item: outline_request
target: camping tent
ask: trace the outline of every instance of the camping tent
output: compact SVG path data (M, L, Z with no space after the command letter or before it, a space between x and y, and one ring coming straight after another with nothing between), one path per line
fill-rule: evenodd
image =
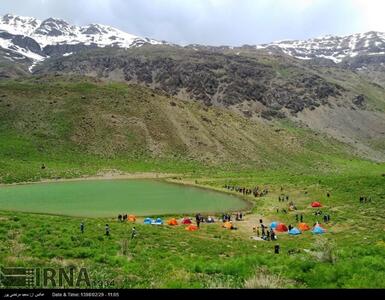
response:
M312 231L312 233L317 234L321 234L325 233L325 229L323 229L323 228L319 226L315 226Z
M225 222L223 225L223 227L227 229L231 229L232 227L232 223L230 222Z
M210 216L207 218L207 223L214 223L215 221L214 217Z
M191 224L192 223L190 219L186 217L182 220L182 222L181 223L186 225L187 224Z
M301 232L298 228L295 227L293 228L289 231L290 236L291 235L297 235L301 234Z
M150 218L145 218L144 220L144 224L152 224L152 223L154 220Z
M287 232L288 230L287 226L285 224L281 223L280 224L279 223L275 229L275 231L282 232Z
M174 218L170 219L167 221L167 224L172 226L177 225L178 225L178 223L176 219Z
M278 223L274 221L274 222L271 223L270 226L271 229L275 229L278 225Z
M129 215L128 217L128 221L133 222L137 221L136 220L136 216L134 215Z
M191 224L184 229L190 231L194 231L198 230L198 227L196 225Z
M319 202L312 202L311 205L313 207L322 207L321 203Z
M152 221L151 224L156 225L162 225L163 224L163 220L161 218L157 218L157 219Z
M310 227L305 223L299 223L298 227L301 231L305 231L310 230Z

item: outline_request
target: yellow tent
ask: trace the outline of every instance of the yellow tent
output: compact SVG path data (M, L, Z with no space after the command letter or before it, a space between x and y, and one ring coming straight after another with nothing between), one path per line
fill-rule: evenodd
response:
M174 218L170 219L167 221L167 224L173 226L178 225L178 223L176 219Z
M232 223L230 222L225 222L223 225L223 227L227 229L231 229L232 227Z

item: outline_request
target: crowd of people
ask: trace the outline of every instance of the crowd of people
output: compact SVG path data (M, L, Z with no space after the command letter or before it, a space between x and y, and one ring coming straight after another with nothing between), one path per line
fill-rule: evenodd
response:
M229 185L227 184L223 187L231 191L235 191L243 194L244 195L254 195L254 197L262 197L268 194L268 192L269 192L267 188L261 189L257 186L253 187L255 188L250 188L235 186Z
M269 230L268 226L267 226L264 224L262 219L260 219L259 222L260 222L259 226L257 226L253 227L253 232L256 233L257 237L259 237L263 240L268 241L273 241L278 239L276 234L273 229L271 229Z

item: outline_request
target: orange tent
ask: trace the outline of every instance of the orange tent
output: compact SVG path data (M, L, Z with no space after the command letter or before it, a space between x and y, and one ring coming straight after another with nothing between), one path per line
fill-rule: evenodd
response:
M195 225L191 224L185 228L187 231L194 231L198 230L198 227Z
M128 221L133 222L137 221L136 220L136 216L134 215L129 215L128 217Z
M310 227L305 223L299 223L298 228L302 231L306 231L310 230Z
M285 224L281 223L280 224L279 223L275 229L275 231L282 232L287 232L288 230L287 226Z
M167 224L172 226L177 225L178 225L178 223L176 219L174 218L170 219L167 221Z
M322 207L321 203L319 202L312 202L311 205L313 207Z
M223 225L223 227L227 229L231 229L232 227L232 223L230 222L225 222Z

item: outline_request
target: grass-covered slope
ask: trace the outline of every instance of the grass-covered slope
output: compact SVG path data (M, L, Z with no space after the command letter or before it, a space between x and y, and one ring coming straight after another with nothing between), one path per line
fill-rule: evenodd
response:
M252 121L228 110L180 100L156 93L148 88L120 83L102 83L94 79L55 77L43 77L15 80L4 80L0 82L0 182L37 180L41 178L74 177L85 174L93 174L103 169L118 169L123 171L204 172L219 170L274 169L311 172L315 170L324 171L339 168L340 162L353 158L349 148L338 142L306 129L295 127L292 123ZM43 163L47 168L41 169Z
M130 240L132 224L121 223L115 219L87 219L0 212L0 263L9 266L61 267L72 268L86 267L94 287L176 288L183 287L196 288L239 287L264 288L289 287L312 288L385 288L385 235L383 223L385 194L383 189L385 177L381 175L381 167L365 165L365 171L325 176L288 175L276 173L253 175L243 178L229 174L227 178L207 179L196 178L199 183L221 189L224 183L249 186L269 186L270 192L267 197L254 199L256 205L252 214L246 215L245 221L237 222L238 230L228 231L222 228L220 223L202 224L201 231L187 232L184 225L178 227L142 225L142 218L135 226L139 233L134 240ZM305 222L312 226L316 219L309 204L314 200L322 201L322 212L331 215L331 221L326 225L319 219L328 232L321 236L305 232L298 236L290 236L286 233L279 234L277 241L273 242L256 241L249 238L256 235L251 228L258 224L261 217L267 225L271 220L296 225L295 214L303 213ZM288 194L299 210L285 214L275 209L287 208L287 203L278 202L278 197L281 193ZM370 196L373 200L369 203L358 203L359 195ZM104 236L104 227L107 222L111 229L111 237ZM282 247L280 254L274 254L274 246L277 242ZM79 225L82 220L85 224L85 234L80 234ZM357 164L356 172L361 167ZM325 197L328 190L330 197Z

